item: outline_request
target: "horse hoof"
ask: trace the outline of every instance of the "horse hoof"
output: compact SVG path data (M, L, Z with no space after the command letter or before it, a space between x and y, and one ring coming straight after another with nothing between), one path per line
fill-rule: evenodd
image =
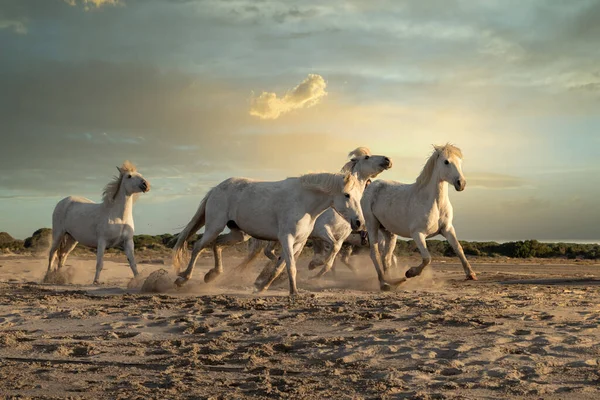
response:
M187 279L184 278L180 276L178 276L174 283L176 285L179 287L180 287L187 282Z
M475 274L476 273L471 273L473 274L469 274L466 278L466 280L470 280L477 281L478 279Z
M406 271L405 276L407 278L412 278L418 276L419 274L417 269L413 267Z
M205 283L209 283L215 280L220 274L220 272L212 269L206 273L204 277L204 281Z
M317 268L318 267L311 262L313 261L311 261L308 266L308 269L312 271L313 270Z
M261 282L255 282L254 285L254 292L257 293L261 293L265 291L265 288L263 283Z
M99 281L95 281L94 280L93 285L97 286L101 284L100 283Z
M392 289L391 285L387 283L383 282L385 283L380 284L380 290L383 291L391 291Z

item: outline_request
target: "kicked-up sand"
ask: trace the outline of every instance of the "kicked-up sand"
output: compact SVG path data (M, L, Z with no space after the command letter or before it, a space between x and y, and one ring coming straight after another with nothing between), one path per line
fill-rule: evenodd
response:
M92 286L95 263L94 259L70 259L64 272L41 283L45 275L45 259L4 255L0 259L0 397L12 398L161 399L169 398L238 399L249 398L334 399L600 399L600 266L561 262L538 264L485 263L472 260L480 281L465 281L461 267L452 259L437 260L429 272L402 285L396 291L380 293L371 260L363 256L353 259L360 271L356 278L340 264L335 277L311 281L306 259L300 259L298 281L302 296L290 301L285 280L261 295L253 293L252 283L265 261L243 274L227 273L240 259L225 258L226 273L209 285L201 280L213 260L201 258L192 280L178 290L169 263L140 264L141 276L132 280L130 268L120 258L105 262L100 286ZM403 259L403 270L419 261Z

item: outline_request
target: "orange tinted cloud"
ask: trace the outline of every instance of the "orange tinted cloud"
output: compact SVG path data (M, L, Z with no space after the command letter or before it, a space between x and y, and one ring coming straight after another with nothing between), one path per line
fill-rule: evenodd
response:
M307 78L297 86L289 91L280 99L275 92L264 92L259 96L251 99L250 115L256 116L262 119L276 119L283 114L287 113L295 109L306 108L316 105L323 97L327 95L326 88L326 83L322 76L315 74L309 74Z

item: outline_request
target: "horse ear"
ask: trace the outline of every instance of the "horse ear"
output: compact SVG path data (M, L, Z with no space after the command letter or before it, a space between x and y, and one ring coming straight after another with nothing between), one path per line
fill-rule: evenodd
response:
M116 167L120 174L124 173L123 172L119 166Z

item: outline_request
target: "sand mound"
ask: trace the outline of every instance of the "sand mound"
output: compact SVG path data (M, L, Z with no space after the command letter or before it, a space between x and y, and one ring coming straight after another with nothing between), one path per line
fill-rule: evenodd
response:
M65 267L47 272L42 282L44 283L61 285L73 283L75 275L75 269L69 266L70 267Z
M152 272L144 281L140 289L142 293L163 293L171 290L175 288L174 283L174 277L170 276L168 271L164 269L159 269L159 270Z

